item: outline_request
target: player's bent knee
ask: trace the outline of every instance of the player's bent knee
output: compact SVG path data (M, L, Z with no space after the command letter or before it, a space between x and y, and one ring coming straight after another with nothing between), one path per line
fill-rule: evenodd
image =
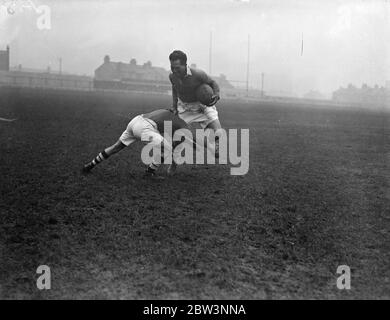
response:
M115 144L116 147L122 149L126 147L126 146L122 141L118 140Z

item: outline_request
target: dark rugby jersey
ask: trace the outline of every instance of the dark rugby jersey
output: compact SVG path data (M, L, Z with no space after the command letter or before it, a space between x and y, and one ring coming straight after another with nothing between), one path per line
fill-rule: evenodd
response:
M220 91L218 84L203 71L199 69L187 68L187 74L182 79L172 73L168 76L172 84L172 93L174 106L177 105L178 98L184 102L195 102L199 100L196 97L196 90L200 85L205 83L210 85L215 93L213 94L219 95Z
M170 111L166 109L159 109L153 111L149 113L143 114L143 117L149 119L153 120L157 125L157 129L163 136L164 132L164 121L171 121L172 127L172 134L177 130L183 128L188 128L186 123L181 119L177 116L176 116Z

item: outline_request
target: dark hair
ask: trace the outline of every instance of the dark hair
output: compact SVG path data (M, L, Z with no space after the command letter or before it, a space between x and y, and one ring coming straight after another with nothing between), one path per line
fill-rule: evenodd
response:
M179 50L174 50L169 56L169 60L171 61L180 60L181 64L184 65L187 63L187 57L185 53Z

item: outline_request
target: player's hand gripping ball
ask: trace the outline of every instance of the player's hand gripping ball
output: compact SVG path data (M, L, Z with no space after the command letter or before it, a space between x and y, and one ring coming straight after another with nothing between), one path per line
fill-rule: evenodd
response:
M199 86L196 91L196 97L198 101L207 106L209 106L213 105L214 100L216 102L214 97L215 97L213 89L207 84L203 84Z
M220 99L220 96L218 95L213 95L212 100L212 101L209 106L215 105Z

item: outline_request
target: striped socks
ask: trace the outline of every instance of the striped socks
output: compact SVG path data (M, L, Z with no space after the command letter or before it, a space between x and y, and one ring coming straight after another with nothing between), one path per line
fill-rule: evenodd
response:
M90 162L92 168L93 167L95 166L104 160L106 160L109 156L104 150L101 152Z

